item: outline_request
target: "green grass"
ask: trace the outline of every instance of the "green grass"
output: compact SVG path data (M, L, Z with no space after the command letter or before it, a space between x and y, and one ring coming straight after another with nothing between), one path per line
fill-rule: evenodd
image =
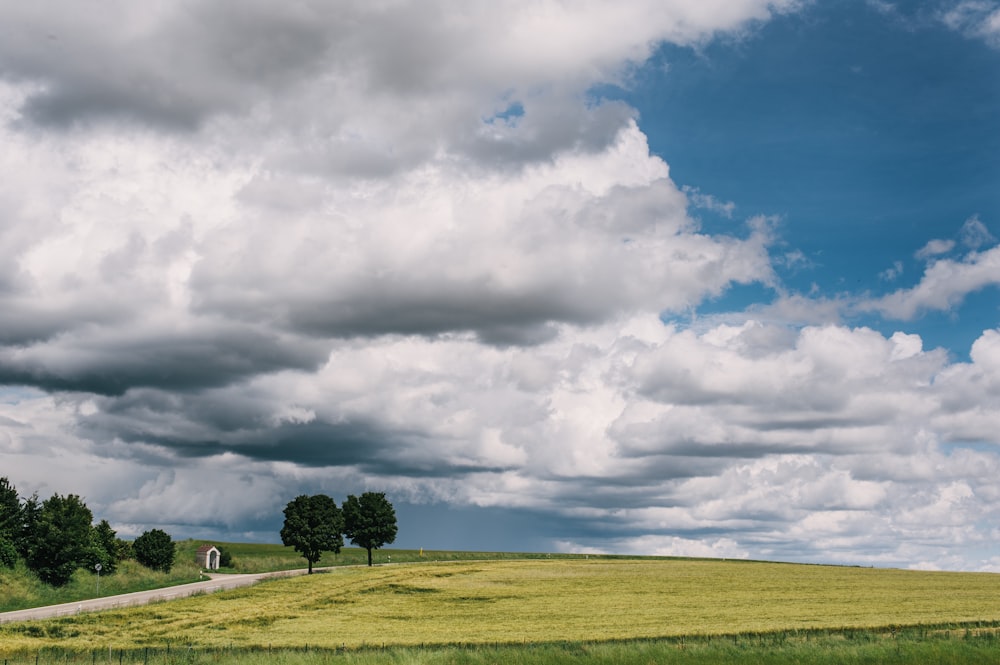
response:
M43 583L19 562L14 570L0 569L0 612L73 602L98 597L98 578L94 573L83 570L77 570L68 584L62 587L53 587ZM99 581L99 597L166 587L198 580L200 570L192 561L175 564L170 573L154 572L133 561L121 562L118 570L113 574L102 574Z
M706 560L590 559L441 562L339 569L324 574L268 581L254 587L135 608L0 626L0 654L58 648L81 652L142 647L162 648L168 643L199 648L359 648L367 646L540 645L556 642L585 643L685 637L702 639L725 635L807 635L842 629L887 633L889 626L940 626L982 622L991 627L1000 622L1000 575L911 571Z
M89 571L78 569L67 586L55 588L41 582L21 563L13 570L0 569L0 612L80 601L98 596L97 576ZM117 573L101 575L99 593L100 597L166 587L199 580L200 570L194 558L197 547L210 541L185 540L176 542L175 564L169 574L153 572L132 561L122 562ZM233 567L221 569L219 573L258 573L306 568L307 563L293 548L275 544L227 543L211 540L212 544L226 548L233 556ZM571 558L576 555L518 554L491 552L464 552L408 550L377 550L374 555L375 563L392 563L524 558ZM344 548L340 554L325 551L317 567L367 565L367 551L357 548Z
M415 648L410 647L325 650L313 648L279 649L188 648L182 645L122 651L99 649L88 652L70 651L57 647L33 653L20 653L4 660L9 665L29 665L33 663L122 663L244 665L568 665L584 663L599 665L727 665L732 664L805 665L884 664L1000 665L1000 640L994 630L931 632L912 630L895 633L851 632L811 634L672 639L595 643L575 642L516 645L474 645Z
M211 543L225 548L233 555L233 567L219 572L254 573L306 568L306 562L293 548L273 544L222 543ZM412 563L442 561L505 560L540 559L582 559L588 555L567 554L491 552L481 551L450 551L428 550L383 549L373 552L373 564L394 563ZM367 565L367 553L364 549L347 547L338 554L324 552L316 567L330 567L360 565ZM590 558L615 559L633 559L637 557L613 555L589 555ZM192 556L197 547L210 541L187 541ZM669 557L644 557L651 559L669 559Z

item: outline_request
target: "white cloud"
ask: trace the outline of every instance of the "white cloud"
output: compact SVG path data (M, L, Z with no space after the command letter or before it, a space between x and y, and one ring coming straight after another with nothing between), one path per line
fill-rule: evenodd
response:
M704 194L696 187L686 185L682 189L693 205L697 208L705 209L716 213L731 219L736 207L735 203L731 201L725 202L720 201L710 194Z
M972 565L946 551L953 542L982 543L999 494L996 443L998 334L988 331L974 344L970 363L953 363L915 335L841 326L842 301L788 295L757 311L701 318L687 330L661 323L663 313L687 311L738 283L780 288L774 273L775 219L758 216L732 236L705 233L691 211L700 207L728 216L734 205L673 183L667 163L653 155L630 107L589 97L597 83L622 83L662 40L696 46L721 34L738 35L799 3L757 1L524 3L300 3L294 7L218 0L181 10L116 2L85 11L71 3L0 8L0 169L0 254L0 383L37 387L4 391L0 406L0 460L23 492L76 492L127 534L158 523L190 534L269 533L284 501L303 491L347 492L382 487L404 500L515 509L581 528L563 547L687 555ZM930 264L920 285L869 305L904 319L923 309L953 306L964 294L997 282L997 248ZM992 239L975 216L967 222L962 242L978 251ZM939 240L921 254L933 259L955 248ZM805 256L791 251L784 265L800 265Z
M985 224L980 220L978 215L973 215L964 222L960 232L960 237L963 244L970 249L977 250L983 245L996 243L996 238L991 234Z
M117 525L147 524L163 513L192 533L229 528L253 531L272 505L305 486L346 493L370 482L402 499L524 509L559 515L564 522L607 526L608 536L566 539L564 549L899 565L923 560L945 568L979 565L951 557L955 542L973 545L991 537L977 526L994 518L1000 455L962 446L963 441L995 441L1000 393L994 365L1000 365L1000 333L989 331L974 345L971 362L950 364L942 351L924 351L919 337L898 332L888 339L870 330L827 326L768 336L762 323L715 327L697 335L660 326L652 316L583 329L564 329L557 337L533 347L485 348L470 337L429 339L402 335L342 342L318 372L283 372L202 393L188 401L155 392L89 400L93 405L66 403L61 420L69 427L81 422L92 441L82 444L67 430L63 447L106 465L107 473L136 475L131 489L48 465L46 488L83 492ZM53 404L48 397L5 405L4 415L25 420L30 404ZM53 417L37 412L33 428ZM253 501L230 501L235 496L254 496Z
M879 274L880 279L887 281L894 281L903 273L904 267L902 261L894 261L892 267L887 269Z
M942 22L950 28L971 38L980 39L993 48L1000 48L1000 4L989 0L963 0L951 6L942 12L941 17Z
M748 558L749 552L741 547L734 540L727 538L721 538L706 540L687 539L674 536L640 536L634 538L624 539L615 543L615 551L624 553L661 556L721 558L743 559ZM566 551L579 551L568 547Z
M443 152L455 158L470 158L477 166L534 163L568 150L602 150L631 116L630 110L616 103L580 103L592 84L621 82L629 65L642 63L660 40L696 45L720 33L738 31L797 5L793 0L688 1L619 3L597 0L567 7L559 2L456 3L445 0L419 3L302 3L291 9L267 3L217 0L192 7L166 6L156 9L115 2L85 13L72 3L5 7L0 15L0 57L11 80L31 83L20 109L27 120L44 126L68 128L123 121L173 132L208 131L252 162L263 159L275 170L309 171L346 176L378 176L413 168ZM488 120L516 103L525 112L515 127Z
M930 241L923 247L915 253L915 257L922 260L929 259L950 252L955 246L955 241L949 240L936 239Z
M860 303L857 308L862 311L876 311L885 316L897 319L908 320L927 310L950 311L959 306L967 295L985 288L1000 285L1000 246L981 252L970 252L962 260L941 259L929 264L917 286L907 289L901 289L880 298Z

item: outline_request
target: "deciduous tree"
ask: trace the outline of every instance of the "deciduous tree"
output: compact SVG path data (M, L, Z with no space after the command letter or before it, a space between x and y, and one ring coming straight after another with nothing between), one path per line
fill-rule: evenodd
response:
M386 498L384 493L366 492L359 497L349 495L343 506L345 525L345 534L355 545L365 548L368 554L368 565L372 567L372 551L393 542L397 533L397 522L393 506Z
M101 563L103 575L115 572L119 561L117 541L117 534L106 520L102 520L97 526L93 527L91 534L92 543L90 560L88 560L88 569L94 570L94 564Z
M77 495L60 496L56 494L43 502L34 525L27 539L25 562L43 581L54 586L62 586L69 582L75 570L84 564L91 542L91 531L92 513Z
M324 550L339 553L343 545L344 520L340 510L333 499L328 496L320 494L311 496L301 495L289 502L284 510L285 519L280 534L284 545L291 546L307 560L309 574L313 573L313 564L319 561Z
M167 573L171 570L175 554L175 544L169 534L159 529L152 529L137 537L133 543L133 553L136 561L151 569Z

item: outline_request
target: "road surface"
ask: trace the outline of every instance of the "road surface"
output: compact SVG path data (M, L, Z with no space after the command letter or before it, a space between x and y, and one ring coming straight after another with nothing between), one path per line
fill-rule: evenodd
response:
M0 624L9 622L51 618L109 609L138 606L156 602L177 599L200 593L211 593L251 585L264 578L302 575L308 573L306 569L254 574L208 574L209 580L158 589L98 598L56 605L0 613Z

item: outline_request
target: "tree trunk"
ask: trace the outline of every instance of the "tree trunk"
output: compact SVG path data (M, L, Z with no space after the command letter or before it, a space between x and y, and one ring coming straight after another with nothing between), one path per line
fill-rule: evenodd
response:
M307 559L308 565L308 573L309 575L313 574L313 562L311 559Z
M370 567L373 565L372 560L372 548L368 547L370 548L367 548L368 558L368 566Z

